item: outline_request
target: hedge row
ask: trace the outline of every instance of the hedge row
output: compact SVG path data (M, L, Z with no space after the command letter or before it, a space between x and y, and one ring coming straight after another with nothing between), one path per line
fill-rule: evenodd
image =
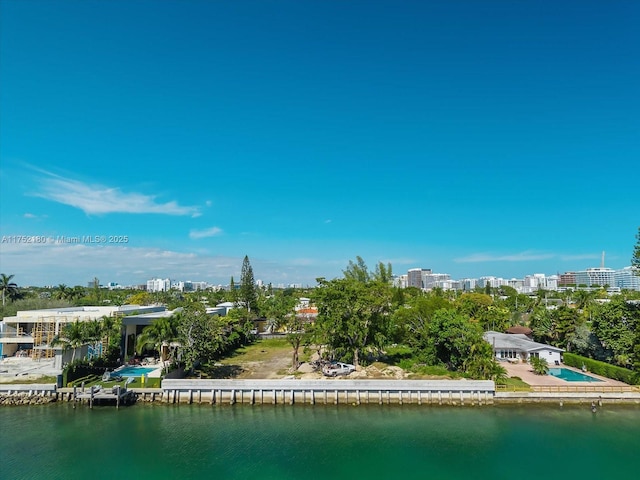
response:
M566 365L578 368L582 368L583 364L587 369L587 370L596 374L632 385L640 385L640 373L604 362L565 352L563 355L563 361Z
M68 384L84 377L92 376L96 376L101 377L107 369L104 367L92 367L87 365L81 364L75 364L69 366L63 370L63 385L68 385Z
M99 358L88 361L84 359L77 359L73 362L67 365L63 370L63 385L66 385L79 379L91 375L96 375L100 377L109 369L113 369L119 366L118 362L100 357Z

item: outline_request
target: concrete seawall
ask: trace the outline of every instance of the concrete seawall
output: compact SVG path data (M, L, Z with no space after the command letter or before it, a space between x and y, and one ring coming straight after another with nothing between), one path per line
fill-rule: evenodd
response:
M260 380L164 379L160 388L130 388L139 401L146 402L212 404L224 405L237 404L282 404L291 405L338 404L423 405L458 405L462 406L518 404L523 403L590 404L640 404L640 392L636 389L621 391L568 391L564 392L532 391L513 392L497 391L493 381L452 380L358 380L340 379L306 380L286 379ZM74 388L58 388L53 384L0 385L0 394L4 397L21 397L20 404L28 404L24 399L39 397L46 403L53 401L74 401Z
M237 403L260 404L412 404L483 405L492 404L496 386L490 381L444 381L362 380L305 380L285 379L283 380L166 380L162 382L162 401L173 403L189 403L232 404Z
M633 392L629 391L619 392L605 392L589 391L587 392L496 392L494 398L494 403L498 405L503 404L534 403L577 404L590 404L594 402L599 405L605 404L636 404L640 405L640 392Z

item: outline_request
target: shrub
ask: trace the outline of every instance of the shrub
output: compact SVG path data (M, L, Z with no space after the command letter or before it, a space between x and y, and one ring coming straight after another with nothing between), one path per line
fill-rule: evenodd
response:
M577 355L570 353L563 353L563 360L566 365L580 368L584 365L588 371L592 372L592 373L623 382L632 385L636 385L640 384L640 373L621 367L609 364L608 363Z

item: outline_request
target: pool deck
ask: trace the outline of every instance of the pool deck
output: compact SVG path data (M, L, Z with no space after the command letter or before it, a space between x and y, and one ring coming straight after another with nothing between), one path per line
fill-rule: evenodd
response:
M518 377L533 387L554 387L558 388L565 387L571 387L571 389L577 389L577 387L584 387L589 390L605 387L600 390L612 390L616 387L622 388L630 386L622 382L606 378L595 374L591 372L582 372L578 369L563 364L557 365L550 365L550 368L564 368L579 373L583 373L592 377L597 378L599 382L566 381L551 375L537 375L534 373L531 365L527 363L522 363L514 364L506 362L499 363L506 369L510 377Z
M129 368L135 368L154 369L147 373L147 378L160 378L162 375L162 371L165 366L165 362L159 362L155 364L128 365L123 365L116 369L111 372L112 376L119 375L122 370Z

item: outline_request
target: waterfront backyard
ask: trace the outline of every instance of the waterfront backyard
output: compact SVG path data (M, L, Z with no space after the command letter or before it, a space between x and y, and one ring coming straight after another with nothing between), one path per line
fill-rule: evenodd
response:
M252 344L239 348L226 357L212 364L196 370L191 378L230 379L278 379L293 378L311 380L324 378L321 372L313 368L309 362L317 358L317 350L313 348L301 351L300 359L302 362L298 370L292 371L292 348L285 338L273 339L260 339ZM636 389L626 384L588 372L595 382L569 381L550 375L536 375L529 363L500 362L507 372L506 386L498 386L498 390L582 391L619 391ZM410 371L403 362L402 350L398 349L382 361L377 361L362 367L348 376L349 379L425 379L438 380L460 378L454 374L443 370ZM0 383L29 383L45 381L54 384L59 371L54 369L52 360L34 361L28 358L8 358L0 362ZM130 388L160 387L159 369L144 379L137 374L130 381ZM124 385L126 378L106 381L99 377L95 377L84 379L87 386L98 384L108 387L120 384ZM561 365L561 367L579 373L578 369Z

